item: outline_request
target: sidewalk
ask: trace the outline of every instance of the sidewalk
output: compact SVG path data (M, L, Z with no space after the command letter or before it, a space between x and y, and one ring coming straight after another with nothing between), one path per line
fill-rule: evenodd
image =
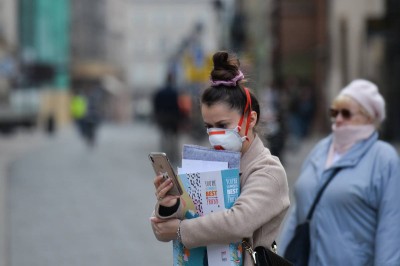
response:
M7 250L8 248L6 243L8 235L8 231L6 229L6 224L7 220L6 215L6 189L7 185L6 180L7 174L10 164L16 160L21 156L37 148L46 140L46 136L36 130L35 132L20 132L10 135L0 135L0 266L8 266Z
M98 141L96 147L87 147L73 127L57 133L55 137L36 150L25 155L12 164L7 180L8 220L7 228L9 236L7 249L10 265L48 266L91 265L101 266L116 265L166 265L172 260L171 244L157 241L152 233L149 221L156 200L154 196L153 173L146 154L157 149L158 132L152 125L135 123L127 125L115 124L104 124L99 129Z
M100 129L98 145L93 149L88 149L77 135L73 127L57 133L53 139L39 132L32 134L20 134L6 138L0 137L0 203L0 266L20 265L41 266L98 265L168 265L172 259L171 245L156 241L152 233L148 220L155 202L152 170L147 158L149 152L158 150L159 133L153 125L136 123L131 125L105 125ZM303 140L297 151L286 150L284 154L284 164L287 174L290 188L292 188L305 158L322 136L315 136ZM195 143L187 136L182 136L181 143ZM4 211L8 212L7 224L4 224ZM4 197L8 198L6 211L4 208ZM208 140L204 138L204 145L208 145ZM6 184L9 191L3 191ZM7 240L3 237L6 232ZM7 179L3 178L7 172ZM7 231L3 228L7 225Z

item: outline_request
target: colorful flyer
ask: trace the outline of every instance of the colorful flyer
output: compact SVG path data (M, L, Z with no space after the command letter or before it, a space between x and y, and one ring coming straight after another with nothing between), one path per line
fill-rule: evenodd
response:
M191 199L194 205L194 209L186 209L186 218L188 219L231 208L238 197L240 193L240 188L239 169L225 169L225 170L189 173L179 175L182 184L187 194ZM195 265L224 266L238 266L242 265L242 250L241 243L233 243L225 245L212 245L205 247L201 247L194 249L185 249L182 244L174 240L173 248L174 266Z

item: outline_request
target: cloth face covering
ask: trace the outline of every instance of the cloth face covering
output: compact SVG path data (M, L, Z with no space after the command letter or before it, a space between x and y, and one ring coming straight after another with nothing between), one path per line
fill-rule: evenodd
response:
M375 131L375 127L369 124L367 125L350 125L338 127L334 124L332 125L333 139L333 146L335 151L341 154L345 152L358 141L368 138Z

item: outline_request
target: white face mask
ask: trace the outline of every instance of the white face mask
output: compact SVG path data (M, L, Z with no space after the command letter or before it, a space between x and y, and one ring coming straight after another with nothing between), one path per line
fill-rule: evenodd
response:
M243 88L246 94L246 105L243 113L238 123L237 127L233 129L215 128L210 128L206 130L209 136L209 141L212 146L217 150L226 150L239 152L241 151L243 142L248 139L247 135L249 128L251 116L251 99L250 94L247 88ZM245 132L245 136L241 137L239 133L246 112L248 112Z
M239 130L237 126L236 128L232 129L215 128L211 128L207 129L207 132L209 136L209 141L212 146L217 150L226 150L240 152L242 148L242 144L246 139L246 137L241 137L239 134Z

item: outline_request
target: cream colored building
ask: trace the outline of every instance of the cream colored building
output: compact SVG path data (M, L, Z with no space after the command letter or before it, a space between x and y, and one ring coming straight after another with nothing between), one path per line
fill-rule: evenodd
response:
M383 39L368 38L367 33L367 20L372 19L378 19L384 17L386 12L384 0L354 0L350 1L344 0L330 0L328 20L329 26L330 52L330 62L328 67L327 84L328 93L327 98L328 104L335 97L342 87L354 79L361 78L379 79L379 74L376 67L383 59L383 49L384 51Z
M11 0L0 0L0 37L4 38L5 41L9 47L15 48L17 44L17 22L16 24L17 18L16 14L17 2L19 1Z
M204 29L201 42L206 52L216 51L218 38L217 31L216 16L211 0L198 1L194 0L153 0L149 1L139 0L123 0L119 1L107 0L106 14L107 18L107 49L108 59L123 69L124 77L128 87L136 92L147 92L153 90L164 82L168 58L177 51L183 40L192 30L196 23L203 23Z
M214 9L212 0L122 0L118 1L112 0L105 0L106 34L106 60L121 70L121 79L126 90L125 96L121 99L133 99L132 105L125 110L132 110L133 116L148 116L151 111L151 94L164 83L170 57L177 52L183 41L193 30L196 23L202 23L204 32L201 36L201 43L205 53L214 52L218 46L218 32L220 28L216 22L217 16Z

